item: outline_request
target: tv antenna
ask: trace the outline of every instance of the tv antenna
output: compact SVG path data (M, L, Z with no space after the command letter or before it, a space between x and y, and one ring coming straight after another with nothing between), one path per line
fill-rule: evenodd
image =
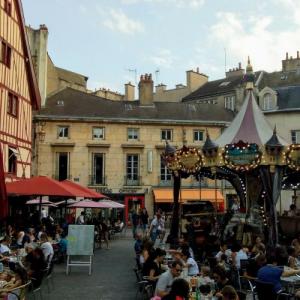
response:
M159 82L158 83L159 77L160 70L158 69L156 69L155 72L156 83L158 84Z
M125 69L130 73L134 73L134 81L136 85L137 83L137 69Z

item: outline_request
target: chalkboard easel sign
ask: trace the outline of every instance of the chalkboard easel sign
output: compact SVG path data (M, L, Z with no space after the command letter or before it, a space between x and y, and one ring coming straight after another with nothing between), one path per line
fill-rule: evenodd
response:
M89 275L91 275L92 269L92 259L94 248L94 225L69 225L68 231L68 235L67 240L68 240L67 253L67 265L66 274L68 275L70 271L70 266L85 267L89 267ZM72 256L88 256L88 260L72 260Z

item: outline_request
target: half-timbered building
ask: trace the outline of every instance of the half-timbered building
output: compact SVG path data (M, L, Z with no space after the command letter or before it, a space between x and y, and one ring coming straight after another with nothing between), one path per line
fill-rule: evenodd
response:
M3 170L6 181L10 181L24 177L30 177L31 173L32 147L32 111L38 109L40 105L40 98L33 67L25 29L25 25L22 7L20 0L0 0L0 157L3 161Z

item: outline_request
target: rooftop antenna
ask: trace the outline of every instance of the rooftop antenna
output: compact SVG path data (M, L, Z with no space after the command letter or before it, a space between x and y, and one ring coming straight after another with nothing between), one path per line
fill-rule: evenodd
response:
M225 72L226 75L227 66L226 65L227 63L227 59L226 48L224 48L224 62L225 66L224 64Z
M125 69L130 73L134 73L134 81L136 85L137 83L137 69Z
M159 76L160 70L158 69L155 70L156 83L158 84Z

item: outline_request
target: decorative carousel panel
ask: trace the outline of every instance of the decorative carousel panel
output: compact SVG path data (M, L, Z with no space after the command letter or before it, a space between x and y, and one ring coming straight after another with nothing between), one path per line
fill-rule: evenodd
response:
M286 156L287 162L288 167L297 171L299 171L300 169L300 144L293 144L289 146Z
M176 150L176 154L177 160L180 166L180 170L189 174L197 172L201 167L202 165L202 158L199 150L195 148L193 148L183 147L183 148L177 151Z
M225 164L228 168L233 169L237 171L248 171L255 168L260 164L261 158L261 153L257 144L253 143L245 143L240 141L237 143L231 144L227 144L225 147L224 160Z

